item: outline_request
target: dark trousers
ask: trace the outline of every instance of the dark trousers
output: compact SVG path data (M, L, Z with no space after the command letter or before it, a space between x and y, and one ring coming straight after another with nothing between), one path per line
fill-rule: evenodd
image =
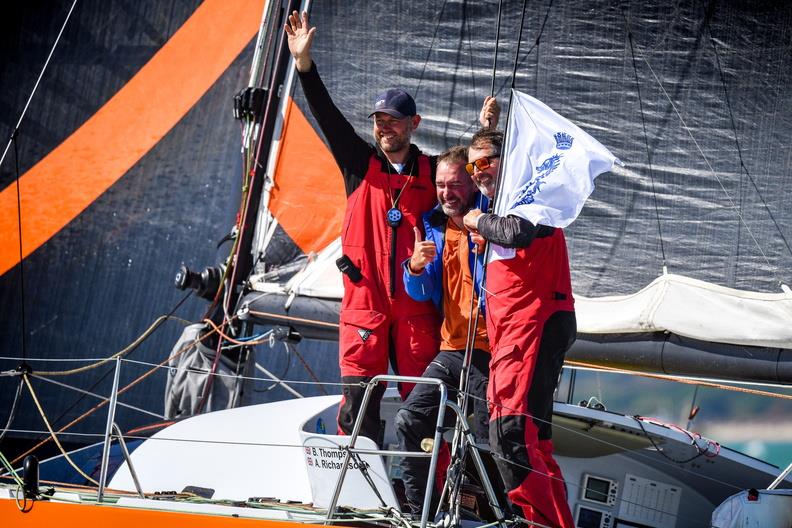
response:
M439 390L436 385L418 384L398 411L395 420L396 433L399 441L399 449L406 451L420 451L420 443L425 438L434 438L440 398ZM470 424L478 441L486 442L488 437L488 411L485 399L489 370L490 354L474 348L472 356L468 388L468 393L474 397L469 400L474 413L474 424ZM401 464L403 479L408 506L413 513L420 513L422 506L429 474L430 458L403 457ZM424 372L423 377L438 378L448 387L448 398L455 402L459 387L460 374L463 366L464 351L441 351L430 363ZM446 426L452 425L455 420L455 414L447 410L445 417ZM435 500L439 499L435 493Z

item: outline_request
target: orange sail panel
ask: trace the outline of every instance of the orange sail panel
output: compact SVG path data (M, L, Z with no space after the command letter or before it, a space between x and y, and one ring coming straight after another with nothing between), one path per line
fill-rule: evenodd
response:
M296 104L290 99L286 115L286 125L282 135L273 191L269 209L284 230L304 253L318 252L340 235L346 200L342 176L332 154Z
M20 177L23 258L28 256L75 218L120 178L170 131L224 72L257 32L266 0L206 0L172 37L126 85L66 140ZM0 275L19 263L19 244L16 185L12 183L0 193Z

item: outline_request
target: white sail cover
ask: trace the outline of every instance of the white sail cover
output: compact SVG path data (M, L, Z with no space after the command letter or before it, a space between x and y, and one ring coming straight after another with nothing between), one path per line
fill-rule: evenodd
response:
M731 344L792 349L792 293L785 291L776 294L751 292L728 288L674 274L664 274L636 293L628 295L591 298L576 296L576 308L579 332L595 334L668 331L678 335L700 340Z

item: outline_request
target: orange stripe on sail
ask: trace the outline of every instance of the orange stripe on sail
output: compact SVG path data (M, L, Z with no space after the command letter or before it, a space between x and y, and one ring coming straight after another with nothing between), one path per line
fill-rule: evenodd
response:
M273 192L269 208L284 230L303 252L319 251L340 235L346 201L342 175L329 150L294 101L290 99L287 111L286 126L282 135Z
M23 256L28 256L75 218L124 174L170 131L231 64L257 32L265 0L206 0L172 37L130 81L66 140L20 177ZM0 276L19 262L16 184L11 183L0 195Z

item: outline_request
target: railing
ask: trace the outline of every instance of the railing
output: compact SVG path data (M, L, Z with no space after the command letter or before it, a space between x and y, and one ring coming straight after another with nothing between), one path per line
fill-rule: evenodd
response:
M434 481L441 442L446 408L450 409L456 414L462 429L462 435L470 452L488 499L500 526L505 526L503 513L500 507L479 452L474 446L475 443L465 417L459 406L448 400L446 387L440 379L389 375L377 375L368 384L353 429L331 502L328 508L325 524L330 524L335 516L338 502L349 463L353 453L375 454L384 456L393 455L416 457L431 457L428 479L422 509L420 527L426 528L430 512ZM360 449L355 448L367 407L374 387L382 381L390 381L406 383L436 385L440 393L438 416L432 450L431 454L419 452Z

